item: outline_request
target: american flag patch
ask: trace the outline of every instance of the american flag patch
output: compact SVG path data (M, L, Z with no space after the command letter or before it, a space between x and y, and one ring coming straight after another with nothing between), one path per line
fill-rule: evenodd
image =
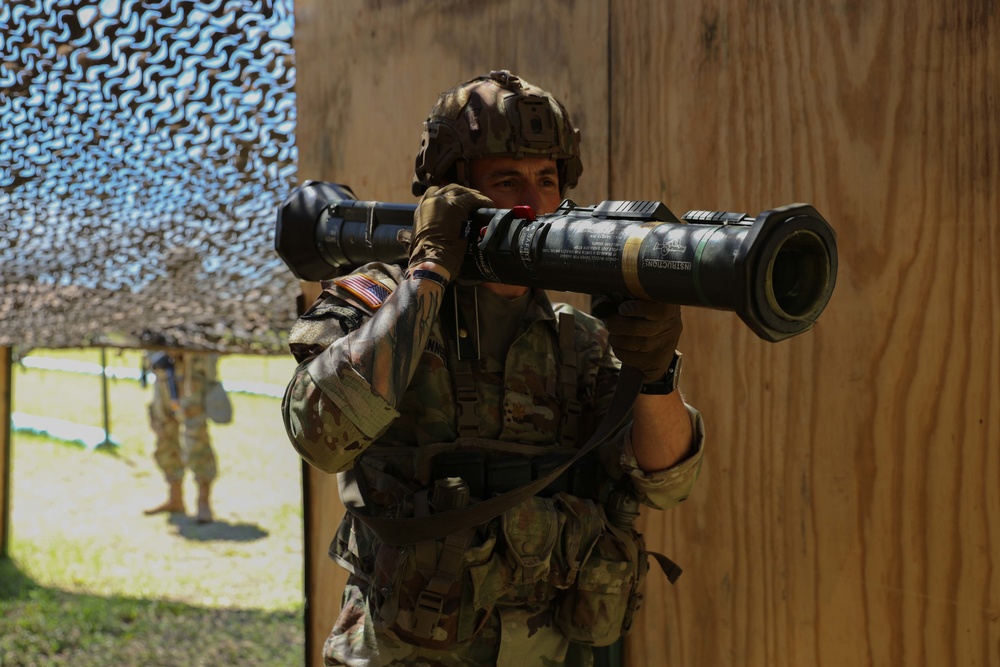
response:
M386 298L393 292L385 286L366 275L360 274L354 274L347 276L335 278L334 283L352 293L373 309L379 308Z

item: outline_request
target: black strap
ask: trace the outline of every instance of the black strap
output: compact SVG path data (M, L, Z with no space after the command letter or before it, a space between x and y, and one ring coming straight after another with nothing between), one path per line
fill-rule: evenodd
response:
M682 568L665 555L658 552L646 551L646 553L655 559L671 584L675 584L682 572Z
M575 317L571 313L561 312L559 316L558 330L560 362L558 373L558 380L561 385L561 392L563 412L561 423L561 443L563 447L575 447L577 443L580 416L582 412L582 405L578 398L578 371L577 366Z
M494 497L468 506L424 517L392 518L370 516L367 509L353 468L338 476L340 496L347 510L366 524L384 544L406 545L432 539L437 539L464 529L483 524L540 492L595 447L610 438L625 423L642 384L642 372L633 367L622 366L609 410L587 442L567 461L543 477Z
M477 394L472 362L480 359L480 336L478 318L478 299L476 288L453 285L448 288L442 308L446 347L451 358L452 375L457 406L456 427L460 437L478 437L480 423L476 412ZM459 290L469 293L472 300L475 313L474 327L469 327L459 302ZM453 342L449 342L449 337L454 337Z

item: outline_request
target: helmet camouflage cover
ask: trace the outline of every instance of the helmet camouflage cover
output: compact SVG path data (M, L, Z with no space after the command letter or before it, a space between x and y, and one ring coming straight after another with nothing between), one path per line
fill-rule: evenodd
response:
M450 181L467 184L469 175L469 160L485 156L509 156L517 158L534 155L547 156L557 161L561 193L575 186L583 169L579 149L579 130L574 129L565 108L548 92L514 75L509 70L499 70L459 85L442 94L425 122L420 148L416 157L412 190L414 195L420 196L432 185Z

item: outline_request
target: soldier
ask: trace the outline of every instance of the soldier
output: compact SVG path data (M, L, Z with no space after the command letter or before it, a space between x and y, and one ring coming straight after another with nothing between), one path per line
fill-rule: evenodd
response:
M209 387L217 378L218 354L174 351L169 353L163 351L147 354L147 364L155 373L153 398L149 408L150 425L156 436L154 459L165 475L168 485L168 498L164 503L143 512L148 515L163 513L185 513L183 494L183 480L185 468L190 469L195 477L199 491L196 521L205 524L213 522L213 515L210 502L211 486L217 475L217 465L208 430L208 416L206 410L206 398ZM183 425L183 449L181 445L180 432Z
M622 363L639 368L646 383L632 408L631 422L542 492L476 527L398 547L354 513L347 514L331 547L331 556L351 573L343 595L341 613L323 649L327 665L589 665L594 660L589 645L608 645L628 630L647 564L641 538L629 525L629 502L663 509L680 503L690 493L702 461L703 428L700 415L675 392L680 356L676 349L682 326L679 306L629 300L603 322L564 304L552 304L541 289L457 280L466 247L459 230L475 208L529 206L538 214L551 213L582 173L578 136L564 107L552 95L505 70L474 78L442 94L425 123L412 189L418 197L407 268L371 263L346 276L323 282L323 293L292 329L289 346L299 362L281 407L292 445L311 466L340 475L342 495L358 490L368 511L381 517L431 517L490 498L543 476L587 440L608 408Z

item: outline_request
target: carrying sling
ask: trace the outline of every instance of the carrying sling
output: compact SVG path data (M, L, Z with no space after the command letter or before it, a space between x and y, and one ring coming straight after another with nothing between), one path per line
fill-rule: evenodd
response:
M579 460L615 433L625 422L642 385L642 372L632 366L622 366L609 409L594 432L585 444L577 450L574 456L544 476L492 498L442 513L419 517L393 518L372 516L367 509L354 468L338 475L339 494L347 510L369 527L382 542L396 547L440 538L452 533L486 523L543 490Z

